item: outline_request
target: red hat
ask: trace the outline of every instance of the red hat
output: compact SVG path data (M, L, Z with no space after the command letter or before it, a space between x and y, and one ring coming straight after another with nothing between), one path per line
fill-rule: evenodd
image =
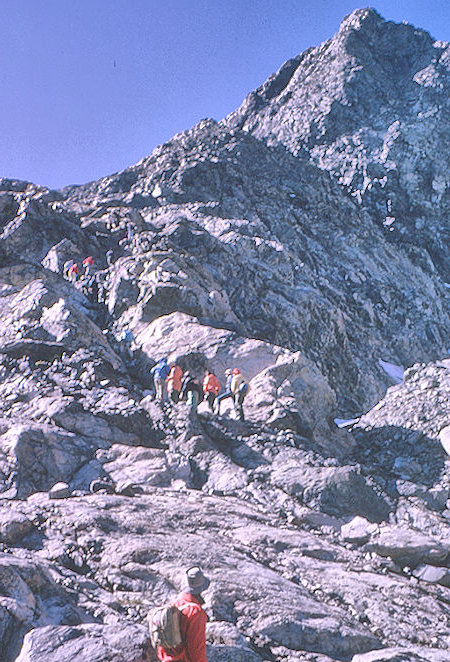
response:
M241 373L240 369L236 368L233 369L233 374L236 375Z

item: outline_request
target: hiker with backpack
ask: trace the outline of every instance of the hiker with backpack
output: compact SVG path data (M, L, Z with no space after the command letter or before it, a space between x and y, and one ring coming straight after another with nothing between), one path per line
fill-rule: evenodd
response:
M63 266L63 276L64 278L68 278L68 274L69 270L72 266L74 264L74 260L70 259L66 261Z
M130 329L124 329L120 337L121 344L121 348L123 348L124 353L127 358L131 360L133 359L133 349L135 345L135 340L134 335Z
M71 283L75 283L79 274L79 269L77 264L73 263L68 270L68 279Z
M169 397L175 404L179 401L183 375L183 371L179 365L174 364L171 367L169 375L167 381L167 389Z
M166 358L162 358L150 371L153 377L154 384L155 388L155 396L157 400L161 402L165 402L166 398L166 380L169 375L170 371Z
M215 412L220 416L220 410L221 402L226 399L233 398L233 394L231 390L231 383L233 376L233 371L230 367L225 370L226 384L224 392L216 397L215 406Z
M246 396L249 390L249 386L242 376L241 371L237 368L233 369L233 374L230 386L230 389L233 395L233 398L235 411L241 421L244 421L243 403Z
M197 379L192 377L189 372L186 372L182 382L180 394L180 400L186 400L190 407L191 412L196 412L198 404L203 400L203 392L202 388Z
M205 395L204 397L208 403L211 412L215 411L214 410L214 404L217 396L220 390L220 384L218 380L212 371L207 369L205 372L205 376L203 382L203 391Z
M163 662L181 661L188 662L207 662L206 651L206 629L207 615L202 607L204 600L201 593L207 589L211 581L204 575L200 567L195 566L186 570L186 586L177 598L174 604L153 610L148 616L148 621L152 646L156 649L158 661Z
M89 276L92 266L93 268L94 263L94 259L92 256L88 256L83 260L82 265L85 269L84 274L85 276Z

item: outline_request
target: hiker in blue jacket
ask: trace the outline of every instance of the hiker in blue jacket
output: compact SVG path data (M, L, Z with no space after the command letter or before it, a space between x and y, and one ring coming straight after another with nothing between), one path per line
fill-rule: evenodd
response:
M220 406L222 401L229 398L234 399L233 394L231 390L231 383L233 376L233 368L229 368L225 370L226 384L224 392L217 396L215 403L215 412L220 415Z
M156 399L161 402L165 402L167 394L166 384L166 380L170 373L170 368L168 364L166 358L162 358L151 370L154 382Z

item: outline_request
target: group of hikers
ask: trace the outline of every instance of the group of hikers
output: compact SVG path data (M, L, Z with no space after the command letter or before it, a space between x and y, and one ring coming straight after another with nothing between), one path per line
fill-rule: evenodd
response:
M162 358L151 370L154 383L156 399L162 403L168 399L175 404L181 401L186 401L194 413L199 403L205 400L208 404L210 411L220 415L221 404L224 400L231 399L237 416L240 420L244 421L244 413L243 406L244 400L249 391L249 386L238 368L226 368L225 373L226 380L225 389L221 393L221 386L215 374L210 370L206 370L202 383L188 371L184 372L179 365L169 365L166 358ZM63 276L73 283L77 281L81 273L77 263L72 260L67 260L63 266ZM135 342L132 332L128 330L124 330L120 339L128 358L133 360L133 349ZM84 269L83 277L89 277L95 263L93 256L88 256L81 262ZM114 251L110 250L106 254L106 260L109 266L111 265Z
M64 263L63 268L63 276L73 283L77 281L77 279L80 274L80 270L77 263L74 262L74 260L69 260ZM92 256L88 256L82 261L82 266L84 269L84 276L89 276L92 268L94 264L94 259Z
M210 411L220 415L221 402L227 399L231 399L236 413L240 420L244 420L243 402L249 391L249 387L239 368L229 368L225 369L226 382L225 389L221 393L221 386L215 374L209 369L205 370L204 377L202 383L188 371L184 372L178 364L169 365L166 358L162 358L151 370L155 388L156 399L161 402L165 402L168 398L175 404L181 401L186 401L192 410L196 412L198 404L204 400L208 403Z
M72 258L66 261L63 266L63 277L73 283L77 282L79 276L89 277L93 269L95 261L93 256L89 255L83 260L81 265L85 272L81 272L81 269L76 262ZM109 268L114 262L114 251L110 249L105 252L106 263ZM130 224L127 228L127 241L129 244L132 240L134 235L134 229Z

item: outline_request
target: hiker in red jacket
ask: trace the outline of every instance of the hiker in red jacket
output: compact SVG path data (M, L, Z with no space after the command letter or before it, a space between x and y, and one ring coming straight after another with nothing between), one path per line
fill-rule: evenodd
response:
M75 263L69 268L68 273L68 280L73 283L75 283L79 274L79 270L78 265Z
M206 369L205 376L203 382L203 390L211 412L214 410L214 404L217 396L220 390L220 384L218 380L212 371Z
M169 653L159 645L157 652L157 658L162 662L207 662L206 651L206 630L207 614L202 608L204 602L201 593L209 587L210 580L204 576L199 566L193 566L186 571L187 585L178 597L174 604L182 612L181 631L183 642L178 648Z
M87 276L90 274L91 267L93 266L94 262L94 260L92 256L88 256L83 260L82 265L83 266L85 270L84 275Z

